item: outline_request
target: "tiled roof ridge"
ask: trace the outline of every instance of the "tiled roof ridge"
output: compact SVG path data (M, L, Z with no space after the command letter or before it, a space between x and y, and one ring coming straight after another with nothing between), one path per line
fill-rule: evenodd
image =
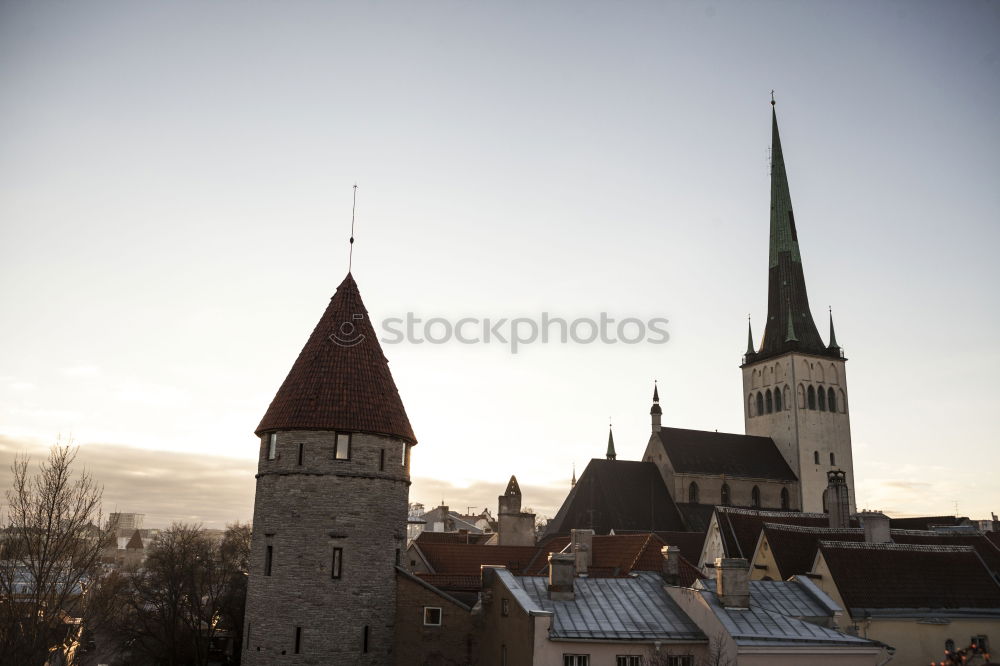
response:
M827 519L830 517L825 513L814 513L794 511L774 511L722 505L717 505L715 509L725 512L762 517L792 517L815 518L822 518Z
M816 533L820 534L827 533L837 533L860 534L864 532L863 528L850 528L828 527L793 525L782 523L774 523L765 521L763 524L763 529L769 529L783 531L805 533Z
M743 438L768 440L773 442L773 438L769 436L757 435L750 435L742 433L721 432L717 430L705 430L693 428L682 428L666 426L662 426L660 431L661 435L665 431L679 431L703 433L714 435L731 436Z
M954 553L963 552L976 553L975 547L966 545L945 545L882 543L837 541L820 540L818 545L822 548L866 550L877 550L923 552L950 552Z
M629 571L633 571L644 554L651 540L655 538L658 541L663 541L653 533L651 531L642 544L629 564Z

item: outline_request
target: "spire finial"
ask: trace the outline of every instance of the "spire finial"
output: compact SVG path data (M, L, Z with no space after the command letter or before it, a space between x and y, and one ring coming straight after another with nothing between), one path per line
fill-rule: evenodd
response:
M828 306L829 316L829 335L830 339L829 343L828 348L833 349L839 349L839 346L836 340L833 320L832 315L832 306Z
M771 91L771 103L772 107L776 105L774 94L775 96L775 92L773 88Z
M748 312L748 343L746 353L747 355L751 355L756 353L754 347L752 331L751 317Z
M353 245L355 241L354 235L355 225L356 198L358 186L356 182L353 186L352 214L351 227L351 233L349 241L350 248L349 253L349 273L351 272L353 253Z
M609 429L608 446L606 456L608 460L616 460L616 454L613 437L612 426L610 422L610 416L609 418Z
M659 403L658 388L657 380L655 378L654 380L654 385L653 402L655 403Z
M575 473L575 460L573 463L573 471L571 481L571 487L575 487L577 481Z

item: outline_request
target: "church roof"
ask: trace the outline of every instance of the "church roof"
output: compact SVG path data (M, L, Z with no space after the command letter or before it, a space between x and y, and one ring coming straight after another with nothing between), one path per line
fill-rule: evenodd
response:
M611 530L656 531L684 530L683 521L655 465L649 462L597 459L592 458L555 516L548 524L546 535L565 534L574 528L592 528L598 534L608 534Z
M768 314L760 349L755 354L750 343L746 363L794 351L798 351L820 355L840 357L840 348L832 348L823 343L810 311L800 251L776 115L772 106L772 145Z
M791 511L770 511L718 505L715 509L715 518L718 523L724 550L727 557L737 557L751 559L757 544L760 533L766 523L822 528L829 526L829 515L822 513L810 513ZM859 524L856 518L851 518L851 525L856 528Z
M657 434L674 470L679 473L714 475L793 482L798 480L770 437L765 437L664 427Z
M387 435L415 444L416 440L384 355L353 276L348 273L300 353L257 428L256 433L280 430L339 430Z

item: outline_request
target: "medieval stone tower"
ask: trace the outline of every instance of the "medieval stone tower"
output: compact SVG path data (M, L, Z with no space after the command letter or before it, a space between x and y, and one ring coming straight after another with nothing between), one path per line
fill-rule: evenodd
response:
M854 477L844 355L836 340L831 315L829 342L824 344L814 322L809 306L795 222L776 118L772 103L772 152L768 304L767 319L760 347L756 351L751 330L742 366L746 434L770 436L800 480L802 511L819 512L824 510L823 497L829 470L843 470L849 491L851 513L855 513Z
M416 440L354 279L347 274L275 396L256 431L260 441L243 654L244 664L387 665L393 663L394 619L396 603L395 568L405 544L409 474L409 453Z

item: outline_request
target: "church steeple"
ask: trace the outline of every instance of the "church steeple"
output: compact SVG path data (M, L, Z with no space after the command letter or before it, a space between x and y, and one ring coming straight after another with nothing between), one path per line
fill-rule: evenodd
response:
M658 387L654 379L654 384L653 403L650 411L652 431L657 432L661 430L662 409L659 404Z
M837 342L835 334L834 325L832 317L832 307L829 312L829 341L828 348L831 350L835 350L839 351L840 347Z
M609 430L608 445L607 449L606 456L608 460L616 460L616 455L613 437L612 427L609 424Z
M762 341L755 360L779 355L793 350L822 355L831 355L819 334L810 311L789 187L776 116L772 101L772 145L768 314Z

